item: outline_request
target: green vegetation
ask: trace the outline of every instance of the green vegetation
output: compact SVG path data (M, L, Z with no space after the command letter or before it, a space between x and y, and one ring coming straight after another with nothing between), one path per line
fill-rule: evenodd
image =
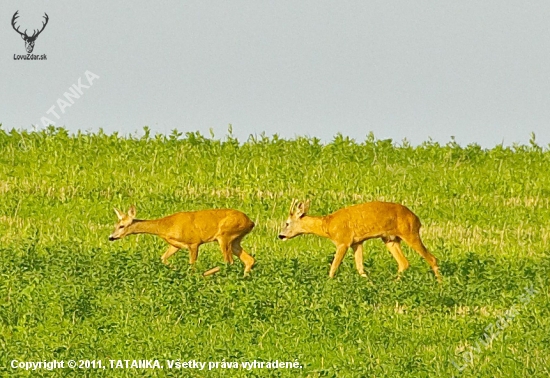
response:
M339 136L326 145L314 138L282 139L262 136L241 142L230 136L217 141L194 133L159 136L126 137L101 133L69 135L65 129L50 128L39 132L0 131L0 376L32 375L10 367L11 360L26 361L97 359L138 359L218 361L299 361L304 369L250 370L87 370L89 376L167 376L451 377L547 377L550 373L550 254L550 151L531 142L530 146L496 147L492 149L427 142L417 147L369 137L362 143ZM438 285L428 265L410 248L403 248L412 265L401 280L395 280L397 265L380 240L365 242L366 280L357 274L350 252L331 281L327 277L334 250L331 241L308 235L282 243L275 237L293 198L312 200L311 214L325 214L351 204L375 200L399 202L413 210L423 222L422 240L439 260L445 283ZM107 239L116 220L113 207L126 208L135 203L139 218L154 218L184 210L229 207L245 211L257 226L242 244L258 261L249 278L243 278L241 261L226 267L216 243L202 246L196 268L189 268L187 253L179 252L171 260L176 269L170 270L159 261L167 244L151 235L132 236L112 244ZM517 314L488 346L478 347L484 333L512 308L518 308ZM85 371L64 370L33 372L45 376L85 375ZM475 344L472 362L460 373L457 367ZM222 266L221 272L205 279L200 273L214 266ZM539 291L528 301L521 300L527 286Z

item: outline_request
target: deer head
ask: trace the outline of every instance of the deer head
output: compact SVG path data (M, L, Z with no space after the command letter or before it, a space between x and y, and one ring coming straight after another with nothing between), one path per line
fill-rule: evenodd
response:
M21 35L21 38L25 40L25 46L27 53L32 53L36 39L44 29L48 23L49 17L45 12L45 23L44 21L41 30L33 30L33 34L31 36L27 35L27 29L25 32L21 32L18 27L16 27L15 23L17 18L19 18L18 11L16 11L13 17L11 22L13 29Z
M308 200L304 202L299 202L293 198L289 211L289 215L281 231L278 236L280 240L285 240L290 239L296 236L300 235L305 232L301 225L301 219L306 216L310 205L310 201Z
M128 232L128 228L133 222L135 218L136 214L136 208L132 205L126 214L115 208L114 210L117 215L119 221L115 226L114 230L110 236L109 235L109 240L112 241L120 239L126 236Z

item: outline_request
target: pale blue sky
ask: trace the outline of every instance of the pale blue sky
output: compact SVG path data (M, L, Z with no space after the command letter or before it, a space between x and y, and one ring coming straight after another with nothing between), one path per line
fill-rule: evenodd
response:
M0 10L0 121L4 128L30 128L46 116L67 129L131 133L147 125L156 132L199 131L206 135L211 127L219 138L226 134L229 123L241 141L250 134L309 135L328 141L338 132L362 141L371 130L377 138L407 139L415 145L430 138L446 144L453 135L461 145L474 142L490 148L496 144L527 143L531 132L535 132L540 145L550 144L550 1L469 1L422 0L418 1L164 1L160 2L66 1L3 1ZM9 24L16 9L20 14L19 24L30 29L41 25L43 12L47 12L51 20L36 42L34 54L47 54L47 61L16 61L13 56L25 53L23 41ZM86 70L100 77L61 115L57 101L81 77L84 84ZM54 105L61 119L45 113Z

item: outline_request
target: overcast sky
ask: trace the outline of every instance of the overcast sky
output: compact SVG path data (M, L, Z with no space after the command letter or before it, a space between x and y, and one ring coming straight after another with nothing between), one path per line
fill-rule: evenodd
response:
M371 130L377 138L407 139L415 145L430 138L446 144L453 135L462 146L474 142L488 148L497 144L528 143L530 133L534 131L541 146L550 143L550 1L502 0L335 1L235 1L136 1L130 2L96 1L2 1L0 8L0 121L4 129L40 127L43 116L70 130L97 131L132 133L147 125L154 131L168 133L175 128L181 131L200 131L207 136L211 127L217 137L225 136L230 123L239 140L263 132L288 137L299 135L316 136L328 142L339 132L362 141ZM20 30L40 28L44 11L49 15L49 23L37 39L33 54L48 56L46 61L14 60L14 55L25 55L25 42L11 27L11 18L18 9ZM81 87L82 96L67 107L57 101L79 80L90 88ZM85 71L98 75L89 86ZM60 119L47 111L53 107Z

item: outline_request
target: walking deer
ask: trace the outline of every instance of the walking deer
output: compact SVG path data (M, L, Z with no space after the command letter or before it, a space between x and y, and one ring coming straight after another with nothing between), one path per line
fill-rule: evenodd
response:
M170 245L167 251L162 255L161 259L164 264L168 266L168 259L180 249L185 248L189 250L189 264L194 264L197 260L199 246L205 243L216 241L219 243L225 262L233 264L233 253L245 264L244 275L248 274L255 262L254 258L245 252L241 246L241 240L254 228L254 223L242 212L231 209L219 209L185 212L179 212L159 219L149 220L136 219L136 209L133 205L126 214L115 208L118 221L113 232L109 237L110 241L118 240L128 235L137 234L150 234L159 236Z
M289 216L279 236L283 241L302 234L313 234L331 239L337 248L335 256L330 269L329 277L333 278L349 246L354 251L356 268L361 276L366 277L363 265L363 241L374 238L381 238L398 264L398 277L410 266L401 249L400 242L403 240L426 260L431 267L437 279L441 282L441 278L436 258L424 247L419 234L421 224L418 217L406 207L400 204L384 202L372 202L356 205L341 209L327 216L308 216L310 201L300 202L293 200L289 212Z

